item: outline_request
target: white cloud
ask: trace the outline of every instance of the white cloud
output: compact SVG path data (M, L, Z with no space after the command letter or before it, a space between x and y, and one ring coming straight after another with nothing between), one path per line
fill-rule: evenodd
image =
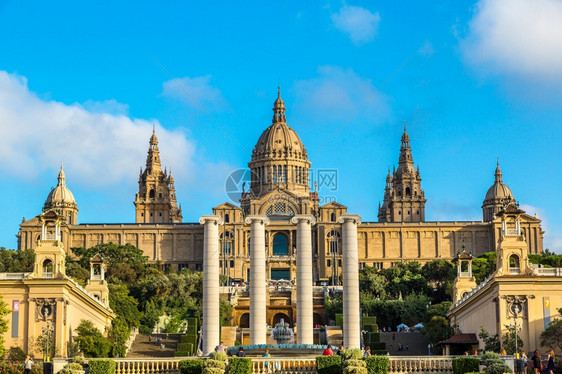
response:
M558 81L562 79L562 21L562 2L557 0L480 0L476 6L474 15L469 24L469 30L466 39L461 42L464 55L467 61L477 67L483 72L520 78L527 80L549 82L554 78Z
M371 80L358 75L351 69L346 69L336 66L320 66L318 70L318 76L307 80L300 80L295 83L297 109L304 113L314 116L319 122L323 120L332 120L341 121L346 119L357 110L368 112L371 121L379 121L389 116L390 112L385 96L379 93Z
M353 43L357 45L363 44L372 40L376 36L381 18L378 12L374 13L371 12L367 9L361 7L344 5L338 12L331 15L332 22L337 29L348 34Z
M194 146L180 130L170 131L165 129L156 121L130 118L124 115L114 113L126 110L127 107L112 100L100 103L90 102L84 105L78 103L70 105L52 100L43 100L28 88L26 78L0 70L0 131L3 137L3 144L0 148L0 169L4 174L11 175L29 180L37 178L46 170L55 170L63 159L69 182L83 185L100 186L119 185L124 180L135 180L140 166L144 166L149 139L154 123L159 138L163 164L173 167L175 178L192 179ZM56 171L52 179L56 181Z
M220 89L212 85L212 75L207 75L198 77L187 77L172 79L163 83L163 95L183 102L190 106L198 108L199 104L209 110L219 111L228 109L228 103L224 98Z

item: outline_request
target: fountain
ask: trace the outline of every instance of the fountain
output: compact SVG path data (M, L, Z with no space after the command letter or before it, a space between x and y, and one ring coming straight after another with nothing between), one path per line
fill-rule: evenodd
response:
M275 340L277 344L289 344L294 343L294 331L290 328L288 323L284 322L284 318L281 318L279 323L277 323L271 332L271 337Z

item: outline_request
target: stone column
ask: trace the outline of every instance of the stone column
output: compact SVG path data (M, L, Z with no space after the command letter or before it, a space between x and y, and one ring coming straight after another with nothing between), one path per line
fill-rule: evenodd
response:
M338 221L342 224L342 236L343 246L342 250L343 256L343 318L344 348L360 348L360 308L359 285L358 247L357 232L357 225L362 222L360 216L356 215L341 215Z
M199 221L204 227L203 269L203 310L202 333L203 345L202 349L204 357L209 355L219 343L220 330L219 285L219 243L218 226L223 223L222 219L218 216L212 215L202 216Z
M269 219L264 216L250 216L245 219L245 223L251 225L250 254L250 344L267 344L266 297L266 264L265 241L265 225L269 224Z
M312 256L312 244L311 225L315 224L316 220L314 216L310 215L298 215L292 218L291 222L297 224L296 265L297 272L296 276L297 290L297 344L313 344L313 279Z

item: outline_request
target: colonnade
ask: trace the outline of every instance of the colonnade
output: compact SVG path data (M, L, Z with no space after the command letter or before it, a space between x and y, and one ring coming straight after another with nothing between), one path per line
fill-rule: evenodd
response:
M202 323L203 345L202 351L205 356L211 353L220 342L219 301L219 227L223 222L219 216L202 216L199 222L204 225L203 284L203 319ZM290 221L297 226L296 260L297 272L296 282L297 288L297 344L313 344L313 275L312 226L317 222L313 215L296 215ZM250 344L267 344L266 297L267 282L266 267L265 228L270 222L266 216L249 216L244 220L250 227ZM358 215L342 215L338 220L342 224L343 280L344 347L349 348L360 348L360 319L357 236L357 225L362 221Z

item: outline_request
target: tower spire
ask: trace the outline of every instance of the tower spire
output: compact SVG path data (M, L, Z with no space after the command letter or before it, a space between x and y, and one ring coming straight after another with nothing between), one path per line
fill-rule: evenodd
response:
M280 90L280 86L278 86L278 96L274 103L274 107L273 109L274 113L272 121L272 123L283 122L281 123L286 123L285 110L285 106L284 102L281 97Z
M63 168L63 162L61 159L60 173L59 171L58 180L58 186L65 186L65 174Z

